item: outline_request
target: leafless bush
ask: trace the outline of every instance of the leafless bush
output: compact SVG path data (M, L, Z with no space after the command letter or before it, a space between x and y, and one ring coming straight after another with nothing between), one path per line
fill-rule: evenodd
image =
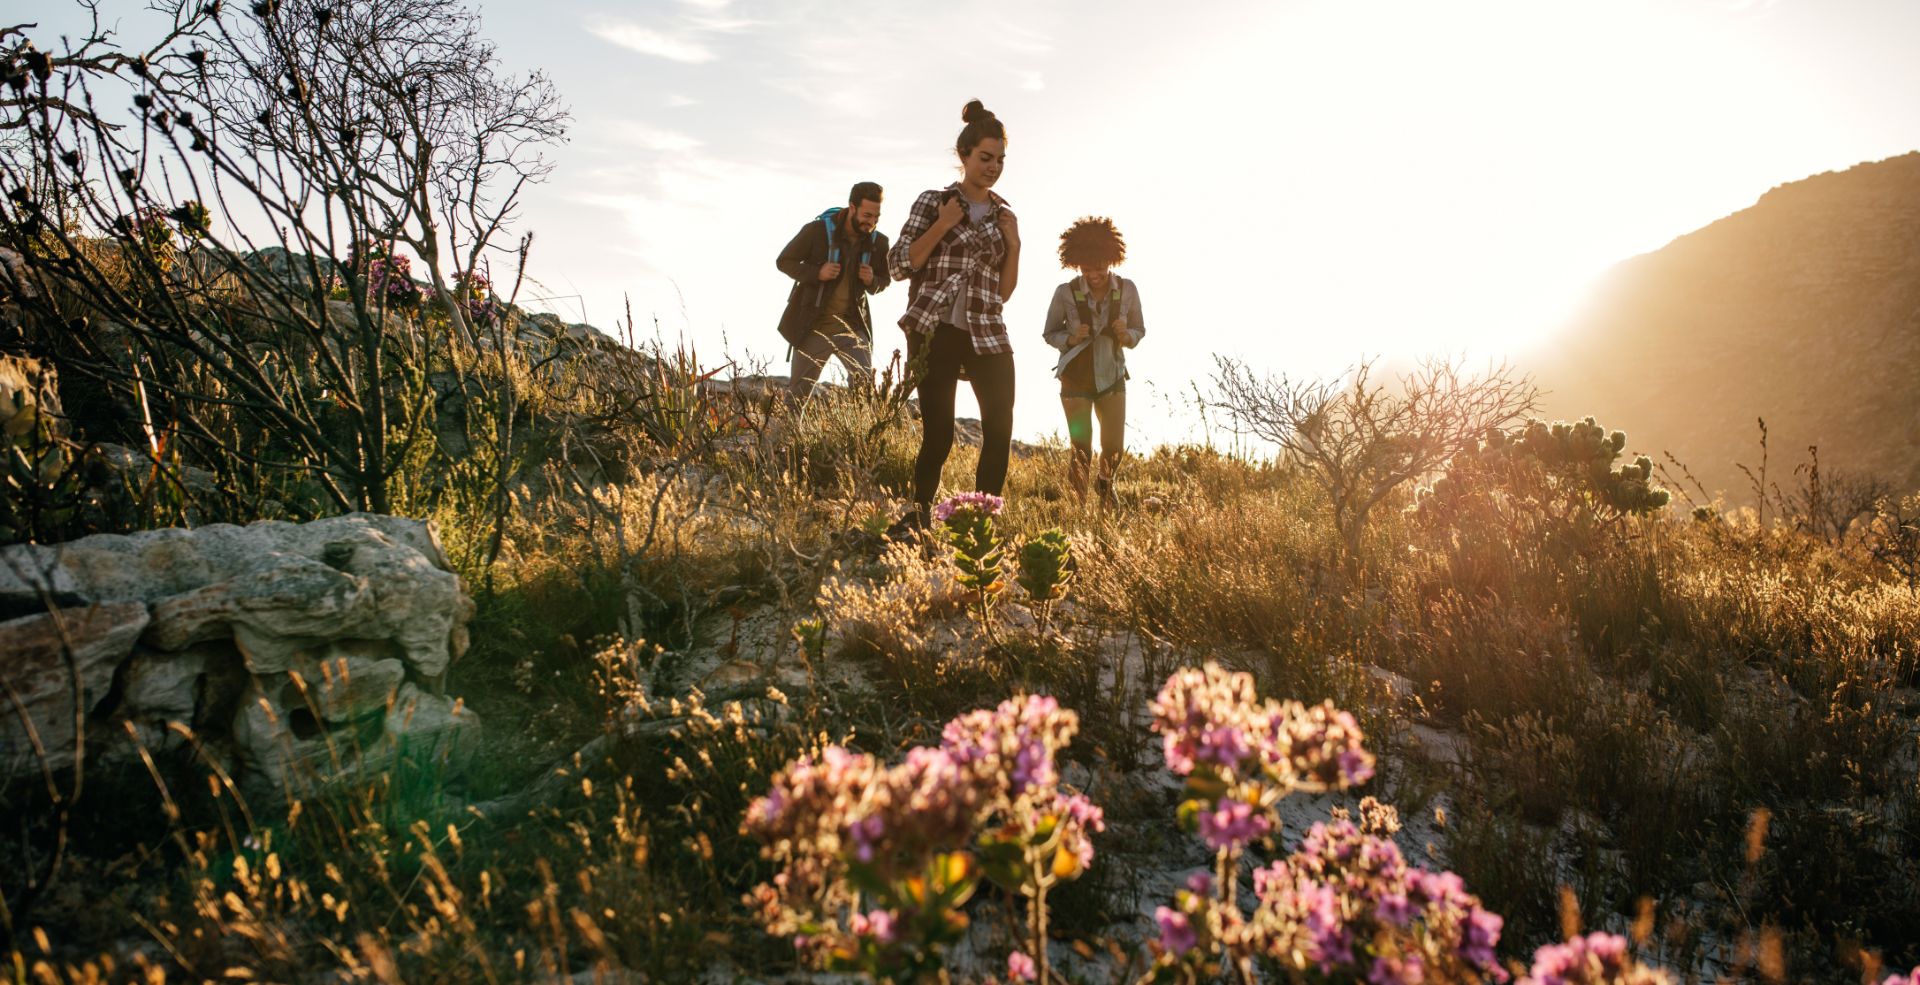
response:
M1490 432L1521 420L1536 409L1540 392L1528 377L1503 364L1475 373L1466 372L1457 360L1431 360L1402 375L1390 386L1374 381L1371 360L1335 380L1293 380L1285 376L1258 375L1234 359L1219 358L1214 383L1219 395L1213 405L1225 412L1238 430L1275 444L1285 456L1307 469L1329 497L1334 524L1344 543L1350 572L1358 570L1361 542L1371 510L1402 486L1433 472Z
M1910 591L1920 593L1920 492L1897 499L1888 495L1878 503L1865 531L1867 549L1874 560L1886 566L1904 581Z
M1800 529L1830 544L1839 544L1858 518L1874 516L1878 504L1894 492L1890 483L1877 476L1834 469L1822 469L1817 446L1808 446L1809 460L1794 470L1800 481L1797 486L1779 498L1779 512Z
M481 267L511 223L521 188L547 174L539 149L562 138L566 117L544 77L503 77L471 11L450 0L395 7L370 0L323 4L299 0L242 8L172 0L175 27L159 47L128 55L102 30L37 65L24 28L5 29L9 80L26 64L36 98L16 101L21 142L0 160L0 244L19 257L15 295L24 316L0 335L0 348L51 358L69 383L86 383L108 420L130 422L121 438L162 464L163 451L185 449L236 510L274 498L294 514L325 508L390 511L420 479L434 442L432 373L452 373L459 391L487 386L496 454L510 455L518 395L512 388L515 310L494 296ZM94 99L109 81L133 90L132 126L118 130ZM434 302L423 310L400 247L424 261ZM527 239L510 251L524 261Z

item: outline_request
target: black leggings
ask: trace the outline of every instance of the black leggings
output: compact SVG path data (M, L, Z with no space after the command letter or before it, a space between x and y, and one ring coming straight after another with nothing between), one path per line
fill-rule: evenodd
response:
M1008 466L1015 394L1015 373L1012 353L981 354L974 351L969 331L949 324L940 324L927 347L927 366L918 388L924 435L915 463L914 501L923 507L931 504L937 493L942 470L954 440L955 393L960 370L964 366L981 411L982 440L975 480L976 490L996 495L1002 492Z

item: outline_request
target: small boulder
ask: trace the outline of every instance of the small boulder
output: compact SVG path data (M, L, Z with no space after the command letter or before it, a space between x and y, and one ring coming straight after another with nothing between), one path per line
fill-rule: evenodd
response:
M84 719L110 691L116 669L130 653L149 620L146 607L137 603L111 603L63 608L0 622L0 652L8 693L1 696L9 706L0 717L0 770L11 776L40 769L42 755L48 768L63 769L74 764L77 733L75 682L79 682L78 711Z

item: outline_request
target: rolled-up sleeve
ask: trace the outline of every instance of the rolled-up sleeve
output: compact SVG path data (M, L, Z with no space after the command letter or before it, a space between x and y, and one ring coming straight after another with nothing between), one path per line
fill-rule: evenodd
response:
M1128 328L1126 346L1130 348L1136 346L1145 333L1145 325L1138 290L1133 281L1127 280L1124 295L1127 306L1127 322Z
M893 280L906 280L914 273L910 260L910 249L919 236L928 230L938 218L940 191L930 189L919 196L912 207L907 220L887 256L889 271Z
M1043 338L1050 346L1065 351L1069 346L1068 340L1072 327L1069 317L1072 306L1068 289L1065 285L1056 287L1049 306Z

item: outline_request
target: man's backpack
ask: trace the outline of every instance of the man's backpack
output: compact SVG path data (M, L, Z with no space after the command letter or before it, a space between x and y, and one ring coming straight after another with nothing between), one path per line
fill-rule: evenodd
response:
M835 219L845 209L842 207L833 207L822 213L818 218L825 223L828 242L828 263L840 263L841 242L837 239ZM877 242L878 233L877 229L869 235L861 255L861 266L871 266L872 251Z

